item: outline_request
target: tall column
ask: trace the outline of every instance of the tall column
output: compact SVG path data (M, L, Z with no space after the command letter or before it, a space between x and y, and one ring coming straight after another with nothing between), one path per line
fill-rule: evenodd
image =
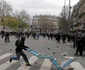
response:
M64 16L66 19L66 0L64 0Z
M68 27L68 31L70 31L70 27L71 15L71 10L70 12L71 6L71 0L69 0L69 18Z

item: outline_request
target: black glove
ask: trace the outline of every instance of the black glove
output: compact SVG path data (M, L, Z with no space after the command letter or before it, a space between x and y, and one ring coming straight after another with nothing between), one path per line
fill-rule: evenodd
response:
M25 46L25 48L29 48L30 49L28 46Z
M25 48L31 49L27 46L25 46L24 50L28 50Z

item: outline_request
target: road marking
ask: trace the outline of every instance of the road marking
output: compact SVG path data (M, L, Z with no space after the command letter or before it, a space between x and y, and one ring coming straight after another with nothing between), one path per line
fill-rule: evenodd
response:
M74 70L85 70L85 68L78 62L72 62L71 65L72 68L74 68Z
M5 70L9 67L19 61L15 60L12 60L12 62L8 61L0 65L0 70ZM22 58L21 56L20 59Z
M13 54L14 53L7 53L5 54L0 56L0 60L1 60Z
M41 70L51 70L52 63L49 59L45 59L40 69Z
M2 51L3 50L0 50L0 54Z
M31 64L32 65L35 63L38 58L39 57L33 56L29 59L29 61ZM27 66L24 65L20 67L16 70L29 70L31 66Z
M0 66L0 70L5 70L12 65L18 61L12 61L11 64L8 60L7 62L1 65Z

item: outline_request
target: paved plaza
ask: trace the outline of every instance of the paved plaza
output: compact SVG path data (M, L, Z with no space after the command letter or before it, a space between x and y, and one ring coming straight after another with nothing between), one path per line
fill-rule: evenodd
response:
M65 70L70 70L68 69L75 70L85 70L85 59L84 55L83 57L78 56L74 56L76 49L74 48L72 48L72 43L68 43L64 44L60 43L57 43L55 39L51 40L49 40L46 38L40 37L40 39L38 40L34 40L31 36L28 40L27 38L25 44L36 51L42 54L43 55L50 55L54 57L55 57L58 62L59 63L60 63L65 60L67 59L62 55L65 54L70 57L74 57L76 60L71 64L67 67L66 66ZM10 64L9 60L10 56L14 56L16 55L15 52L15 48L16 48L15 44L16 38L12 36L10 38L10 43L6 43L3 41L5 40L0 38L0 70L57 70L57 69L52 63L52 62L47 59L44 59L38 58L33 55L27 51L24 51L26 54L29 60L32 65L31 67L29 66L25 66L24 64L24 60L22 58L18 61L14 61L14 59Z

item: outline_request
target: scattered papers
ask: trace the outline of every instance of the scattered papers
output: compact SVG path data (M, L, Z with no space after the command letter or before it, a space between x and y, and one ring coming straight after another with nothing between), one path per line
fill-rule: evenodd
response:
M74 57L65 56L66 59L74 59Z

